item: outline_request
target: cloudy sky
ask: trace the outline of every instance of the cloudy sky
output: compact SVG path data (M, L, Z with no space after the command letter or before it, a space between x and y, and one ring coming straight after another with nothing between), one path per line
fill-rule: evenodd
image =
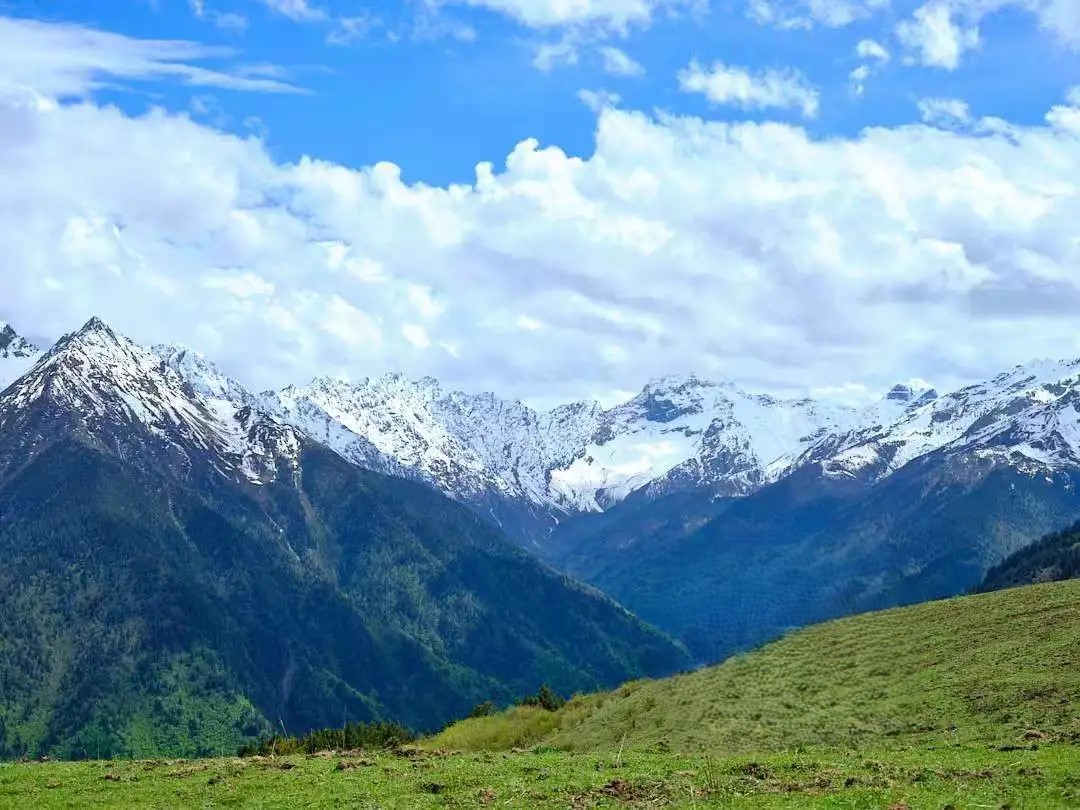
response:
M181 342L198 349L252 387L267 388L328 373L355 379L392 370L542 403L581 397L617 398L653 377L693 370L756 390L864 401L899 380L921 377L947 389L1032 358L1080 356L1080 7L1074 0L309 0L3 0L0 11L0 317L29 335L56 337L96 313L140 342Z

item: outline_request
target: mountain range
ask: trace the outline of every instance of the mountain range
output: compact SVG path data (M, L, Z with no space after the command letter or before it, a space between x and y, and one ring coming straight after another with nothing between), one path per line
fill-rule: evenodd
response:
M0 711L0 755L103 756L220 753L277 728L296 732L358 720L389 719L420 729L437 727L485 700L508 701L546 682L566 693L681 668L690 663L684 649L599 593L560 574L525 553L488 522L426 486L362 469L256 407L241 386L210 375L189 382L193 358L150 352L94 319L44 353L22 348L17 360L32 367L0 393Z
M1080 362L1037 362L948 394L901 384L865 409L748 393L733 384L691 376L660 378L614 409L583 401L541 411L515 400L444 390L438 381L389 375L353 383L329 378L256 394L186 346L138 346L96 318L43 353L5 325L0 341L0 480L0 636L10 641L0 657L0 737L8 750L202 751L215 739L254 735L274 724L297 730L350 718L391 718L430 728L488 697L505 700L547 681L564 693L714 660L817 620L964 592L1009 554L1080 517ZM218 730L150 745L147 729L206 728L212 717ZM177 689L200 700L176 703Z
M978 585L990 566L1080 516L1076 484L1080 469L1080 361L1040 361L1005 371L989 380L942 394L923 385L898 384L870 407L854 408L806 399L784 399L745 392L734 384L690 376L656 379L626 403L607 409L594 402L570 403L545 412L494 395L447 391L434 379L411 381L393 374L354 383L322 378L306 386L258 395L253 406L321 442L357 465L425 483L472 509L550 564L601 589L647 621L682 640L700 661L712 661L813 621L961 593ZM221 376L180 349L162 355L190 358L178 366L196 387Z

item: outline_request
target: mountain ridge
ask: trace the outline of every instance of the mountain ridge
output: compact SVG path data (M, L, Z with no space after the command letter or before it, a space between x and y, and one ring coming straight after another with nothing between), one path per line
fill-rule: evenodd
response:
M540 545L561 524L578 515L606 511L636 492L652 498L687 490L707 491L714 498L745 497L807 466L819 467L824 475L879 481L911 461L943 448L964 446L1011 457L1012 462L1030 470L1080 463L1080 422L1071 418L1072 397L1065 397L1080 380L1080 363L1043 361L1016 367L989 380L941 395L929 388L899 383L872 405L859 409L803 399L785 399L747 393L732 382L715 382L693 374L657 378L626 402L606 409L595 402L572 402L543 412L491 393L472 394L445 389L432 377L414 381L394 372L353 383L321 376L308 385L255 394L190 348L164 345L148 349L185 379L222 420L248 409L317 439L358 466L422 482L473 508L527 544ZM23 349L20 363L37 358Z

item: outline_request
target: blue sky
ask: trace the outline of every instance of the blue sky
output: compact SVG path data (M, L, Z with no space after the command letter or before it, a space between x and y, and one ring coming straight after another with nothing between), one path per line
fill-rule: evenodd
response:
M868 126L893 126L919 120L918 99L930 96L962 97L976 115L1000 117L1018 123L1037 123L1080 77L1080 53L1047 35L1038 18L1019 3L980 20L980 42L955 69L905 64L893 29L924 0L897 0L888 7L850 25L782 28L757 23L741 0L717 0L656 11L648 25L632 24L622 33L593 29L582 32L577 63L541 70L534 66L538 46L560 41L567 31L557 26L533 28L495 10L448 5L433 11L423 1L308 0L307 5L325 19L295 20L263 0L205 0L201 17L187 0L8 0L3 5L12 15L61 22L77 22L136 38L183 39L235 50L232 63L276 66L305 95L226 93L153 81L98 96L134 113L156 104L187 111L216 126L237 132L260 131L275 157L288 162L306 154L355 166L390 160L403 168L405 179L438 184L471 180L476 163L509 153L515 144L531 136L576 155L591 154L596 118L577 96L583 88L618 93L628 108L662 110L734 120L766 118L801 122L815 135L851 135ZM693 58L707 64L716 60L752 70L797 69L821 92L820 113L806 122L797 110L749 110L713 105L704 97L680 92L676 74ZM876 68L862 95L852 94L849 73L867 61L856 56L856 44L870 38L890 50L890 63ZM600 48L617 47L643 66L643 75L622 77L606 74ZM373 19L367 34L341 45L328 42L342 16ZM237 25L219 26L223 14Z
M49 340L96 314L143 343L181 342L203 352L253 388L302 383L321 373L353 379L393 371L544 403L591 397L614 402L657 376L693 372L776 394L869 403L898 381L921 378L946 391L1034 357L1080 357L1080 273L1080 4L1072 0L397 0L0 0L0 239L6 253L0 274L0 319Z

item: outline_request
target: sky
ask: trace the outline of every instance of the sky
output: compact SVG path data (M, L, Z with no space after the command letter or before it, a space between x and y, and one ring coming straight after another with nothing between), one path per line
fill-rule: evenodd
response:
M355 380L391 371L438 378L448 387L492 391L543 406L586 397L614 403L656 377L693 372L779 395L868 403L897 382L920 378L946 391L1037 357L1080 357L1080 4L1070 0L0 0L0 317L25 334L51 340L96 314L141 343L178 342L197 349L253 389L272 388L329 374Z

